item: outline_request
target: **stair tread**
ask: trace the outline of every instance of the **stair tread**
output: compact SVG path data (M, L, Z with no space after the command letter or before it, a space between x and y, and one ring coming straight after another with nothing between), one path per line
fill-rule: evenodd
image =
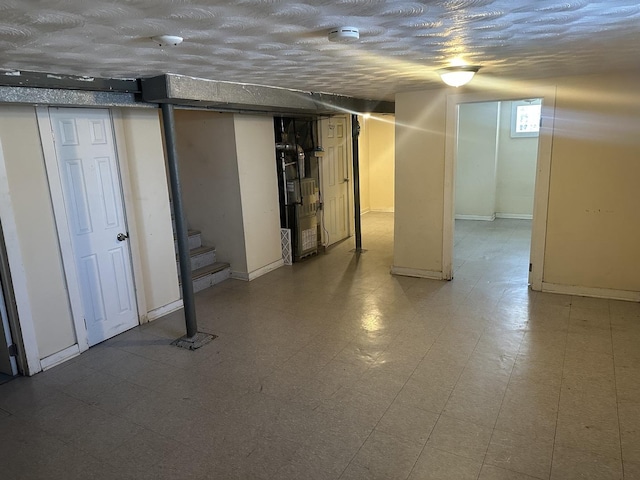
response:
M207 253L213 251L215 252L215 247L205 246L199 246L201 247L197 247L190 250L190 256L194 256L200 254Z
M196 279L201 277L212 273L216 273L230 267L230 264L223 262L215 262L214 264L205 266L198 269L192 271L192 279Z
M188 236L192 236L196 235L201 234L201 231L193 229L188 229ZM176 234L174 231L174 239L176 238Z

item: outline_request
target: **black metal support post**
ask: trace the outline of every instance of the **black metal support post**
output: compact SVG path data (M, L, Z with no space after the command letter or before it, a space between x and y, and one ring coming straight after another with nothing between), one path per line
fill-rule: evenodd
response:
M162 103L162 112L168 167L172 195L172 199L181 279L182 294L186 327L186 340L196 337L197 333L197 323L193 287L191 279L190 257L188 243L188 229L183 212L182 198L176 141L174 110L172 104Z
M361 215L360 192L359 163L359 141L360 127L357 116L354 113L351 117L352 125L352 144L353 166L354 205L355 248L356 253L361 253L365 250L362 249L361 226Z

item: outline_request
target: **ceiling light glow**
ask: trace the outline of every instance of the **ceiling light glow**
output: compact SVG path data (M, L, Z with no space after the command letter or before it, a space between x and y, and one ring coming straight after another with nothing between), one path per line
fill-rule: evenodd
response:
M469 83L474 76L479 70L480 66L464 65L459 65L453 66L442 68L438 72L443 82L449 86L458 87Z

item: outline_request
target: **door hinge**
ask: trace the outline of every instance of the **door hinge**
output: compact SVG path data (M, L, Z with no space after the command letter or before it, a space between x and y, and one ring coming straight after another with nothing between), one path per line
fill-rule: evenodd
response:
M532 263L530 263L529 266L529 272L532 272Z
M12 344L8 346L8 348L9 356L13 357L17 357L18 356L18 352L16 344Z

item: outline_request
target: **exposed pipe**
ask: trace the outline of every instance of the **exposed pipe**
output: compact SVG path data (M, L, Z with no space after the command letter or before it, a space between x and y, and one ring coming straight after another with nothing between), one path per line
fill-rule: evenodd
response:
M172 201L175 224L179 262L186 329L186 340L195 338L198 332L193 287L191 275L190 259L188 241L188 228L184 217L176 141L174 107L170 104L164 103L161 105L168 166L172 196Z
M360 127L357 116L358 115L352 114L351 118L352 124L352 139L353 169L354 206L354 210L355 220L354 224L355 232L355 249L356 253L362 253L361 222L361 215L360 211L361 207L360 200L360 189L359 166L359 141Z

